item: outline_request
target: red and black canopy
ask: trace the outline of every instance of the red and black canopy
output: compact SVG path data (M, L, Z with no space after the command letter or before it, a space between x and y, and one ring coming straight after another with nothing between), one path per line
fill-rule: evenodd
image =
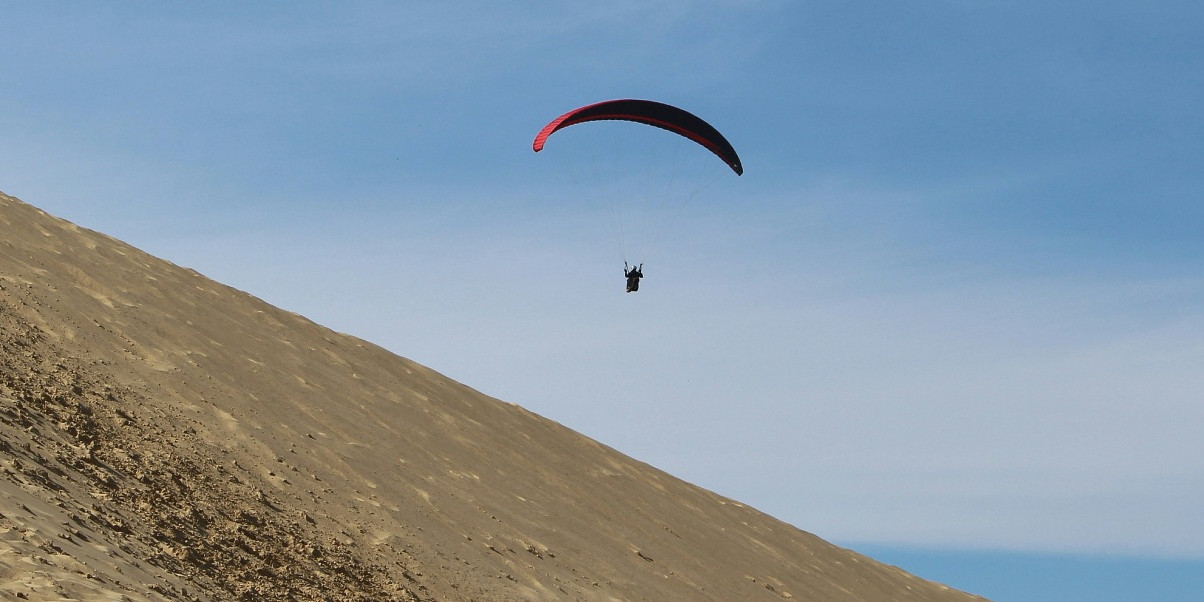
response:
M682 109L666 104L650 100L620 99L591 104L566 113L545 126L534 139L533 148L536 153L542 150L549 136L560 129L580 123L602 120L618 120L635 122L658 127L690 139L708 149L722 160L739 176L744 172L736 151L718 130L702 119Z

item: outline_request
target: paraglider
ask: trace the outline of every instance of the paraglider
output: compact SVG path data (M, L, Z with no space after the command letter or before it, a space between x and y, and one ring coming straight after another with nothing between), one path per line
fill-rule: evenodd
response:
M627 282L626 287L626 293L637 292L639 287L639 281L643 276L642 270L643 266L642 262L638 267L629 267L626 261L625 263L624 274Z
M587 105L568 112L553 120L540 130L533 142L532 149L537 153L543 150L549 139L556 132L577 124L602 121L623 121L652 126L688 139L715 155L737 175L743 175L743 167L740 159L734 148L718 130L702 119L683 109L657 101L633 99L618 99ZM624 273L627 283L627 293L638 291L640 280L643 276L641 263L634 267L628 265L624 249ZM633 155L644 149L636 148Z

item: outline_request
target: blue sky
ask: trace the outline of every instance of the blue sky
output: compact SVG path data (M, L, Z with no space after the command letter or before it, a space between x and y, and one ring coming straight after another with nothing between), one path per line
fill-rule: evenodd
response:
M1204 45L1204 9L1191 2L671 1L553 4L527 10L489 2L428 3L0 3L5 30L0 69L0 191L420 362L495 397L515 402L661 468L853 548L990 552L1135 560L1133 566L1204 560L1204 370L1204 174ZM747 172L737 179L716 160L702 193L679 201L649 258L642 292L624 295L607 184L578 175L597 164L573 154L592 140L566 129L535 155L530 140L545 123L576 105L619 97L651 98L682 106L718 126L739 151ZM657 154L636 181L658 190L666 176Z

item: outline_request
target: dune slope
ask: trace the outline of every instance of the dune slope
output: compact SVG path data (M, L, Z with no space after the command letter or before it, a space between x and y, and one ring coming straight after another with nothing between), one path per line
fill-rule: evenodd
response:
M0 193L0 598L54 600L967 600L971 597L833 545L744 505L694 486L510 403L499 401L367 342L334 331L112 239L46 214Z

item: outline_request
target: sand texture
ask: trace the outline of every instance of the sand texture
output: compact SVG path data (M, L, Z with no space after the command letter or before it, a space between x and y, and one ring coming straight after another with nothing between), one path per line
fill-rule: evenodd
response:
M56 218L0 193L0 600L629 600L969 600L974 598L831 544L751 508L692 485L510 403L499 401L362 340L338 333L108 237Z

